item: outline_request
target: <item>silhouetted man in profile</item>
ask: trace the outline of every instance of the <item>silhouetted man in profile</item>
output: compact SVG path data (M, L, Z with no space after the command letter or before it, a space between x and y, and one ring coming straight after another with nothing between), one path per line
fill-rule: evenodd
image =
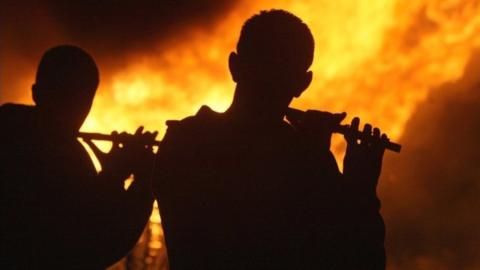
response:
M132 142L121 147L115 142L111 152L101 157L102 171L97 173L87 153L76 137L79 129L89 113L99 81L98 69L92 57L78 47L63 45L48 50L41 59L32 90L35 106L5 104L0 107L0 151L1 165L0 169L1 191L1 248L0 269L100 269L109 266L124 256L135 244L150 216L153 200L147 179L150 170L148 159L153 159L152 151ZM132 172L136 179L126 192L123 187L124 181ZM142 134L140 128L135 136L144 138L156 135L148 133Z
M381 143L363 141L359 144L350 133L346 136L348 147L344 163L344 174L340 172L329 148L332 128L345 118L345 114L331 114L326 112L310 111L300 118L292 119L290 124L282 120L293 97L299 97L311 82L312 72L308 70L313 60L314 42L311 32L300 19L284 10L263 11L246 21L242 29L236 52L230 53L229 66L236 87L233 101L226 113L216 113L204 105L197 114L180 121L171 121L156 161L156 178L154 184L166 237L171 269L383 269L385 261L383 244L384 226L379 211L379 202L376 196L376 186L380 171L384 147ZM352 121L352 130L358 130L359 118ZM364 132L370 135L373 127L365 125ZM374 129L373 136L380 140L380 130Z

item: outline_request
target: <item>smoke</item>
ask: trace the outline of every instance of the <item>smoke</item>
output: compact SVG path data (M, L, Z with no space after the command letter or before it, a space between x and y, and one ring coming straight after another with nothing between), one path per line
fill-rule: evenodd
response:
M306 104L313 107L337 103L350 109L366 108L368 119L378 120L383 128L394 122L404 122L398 113L410 112L410 106L417 108L407 124L401 142L404 146L401 155L387 154L380 187L387 230L387 248L389 255L390 269L480 269L480 240L480 198L479 139L480 131L480 53L475 54L460 80L431 90L431 85L456 78L463 65L463 55L468 55L474 45L468 30L475 32L467 23L478 17L475 4L469 10L466 2L457 1L458 9L444 9L443 5L424 8L416 13L418 2L401 2L399 14L394 17L385 11L382 3L376 9L369 3L366 7L370 10L366 26L362 16L354 20L363 6L360 1L357 9L349 9L353 4L347 1L342 1L331 7L320 1L309 1L318 4L317 9L295 4L300 14L314 26L316 21L320 40L333 40L333 52L326 52L320 60L327 67L340 63L340 68L352 65L357 58L368 63L368 68L354 68L357 75L346 79L341 76L329 84L316 84L316 88L337 89L338 95L312 96ZM112 77L107 74L131 65L131 54L139 52L146 55L157 55L163 47L182 39L191 27L200 28L207 34L239 1L202 0L192 1L180 0L136 1L90 0L78 1L2 0L0 4L0 104L7 101L28 102L31 84L38 61L44 51L50 47L64 43L76 44L91 52L99 65L102 79ZM141 123L163 123L164 111L173 107L185 117L184 106L192 107L192 88L205 90L211 87L210 80L218 80L225 66L216 64L208 69L203 58L173 71L153 56L152 60L157 66L146 74L166 74L165 78L177 81L161 86L179 97L174 99L155 88L157 95L144 100L135 107L117 105L111 95L104 95L105 102L96 115L102 115L98 131L111 130L113 121L116 128L123 128L117 116L134 108ZM382 15L393 18L398 26L392 28L382 52L377 54L376 45L351 42L358 40L375 41L376 33L366 38L362 34L384 32ZM205 52L195 49L185 56L177 51L171 64L178 67L176 59ZM417 96L423 97L423 90L431 93L424 103L417 106ZM375 27L349 33L351 22L360 29L369 26ZM199 39L191 47L197 48L205 39ZM265 1L257 5L270 6L273 1ZM371 98L380 94L384 100L376 101ZM194 69L201 72L184 76ZM126 73L137 74L136 67ZM373 60L367 61L371 57L368 49L372 49ZM382 89L375 93L366 89ZM161 103L168 99L172 105ZM410 26L404 34L404 26ZM379 121L384 118L392 121Z
M480 60L480 52L476 52L467 66L463 78L453 83L445 84L432 91L425 102L419 105L406 126L401 143L405 146L401 155L390 155L386 157L381 189L384 213L387 226L387 245L391 269L480 269L480 201L480 141Z
M127 64L129 54L140 51L145 54L153 53L162 48L164 42L177 38L188 29L193 27L207 29L215 25L222 16L235 5L237 1L203 0L189 1L185 0L143 1L119 1L109 0L97 1L93 0L77 1L45 1L31 0L23 1L5 0L0 3L0 102L22 99L30 89L20 90L28 87L32 82L26 82L24 78L32 78L37 64L43 52L49 48L59 44L68 43L77 45L92 53L103 73L107 72Z
M230 8L235 1L204 0L196 1L189 1L185 0L175 1L171 0L163 1L104 1L89 0L85 1L51 1L51 8L57 18L61 21L69 35L75 36L77 42L84 42L86 46L95 47L102 55L109 54L117 55L127 50L145 50L151 49L173 34L178 34L181 30L194 24L198 27L208 27L214 25L217 19L226 9Z

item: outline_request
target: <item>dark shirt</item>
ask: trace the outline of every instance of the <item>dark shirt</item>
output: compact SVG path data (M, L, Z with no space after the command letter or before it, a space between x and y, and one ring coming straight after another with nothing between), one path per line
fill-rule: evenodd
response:
M48 129L42 122L35 107L29 106L7 104L0 107L0 125L2 129L0 136L0 170L2 214L2 239L0 269L101 269L117 261L133 247L141 233L149 217L152 205L152 199L147 189L137 184L125 192L122 180L97 173L85 149L75 137L63 137Z
M377 198L374 194L363 195L348 187L338 168L332 153L309 143L286 122L282 122L263 125L237 120L226 114L215 113L204 105L196 115L177 122L170 123L156 160L156 172L155 191L159 204L166 240L171 269L382 269L384 263L383 246L384 231Z

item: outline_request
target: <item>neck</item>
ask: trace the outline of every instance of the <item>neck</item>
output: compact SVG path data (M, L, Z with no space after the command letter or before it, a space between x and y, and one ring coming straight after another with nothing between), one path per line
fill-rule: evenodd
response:
M245 93L255 93L255 90L251 89L247 89L239 85L237 85L232 103L226 112L230 117L244 121L262 123L270 123L281 122L284 117L284 112L279 111L274 109L269 109L268 104L263 104L253 97Z
M45 135L59 139L67 139L76 138L78 130L67 124L65 120L61 118L56 115L52 115L41 110L39 110L39 127Z

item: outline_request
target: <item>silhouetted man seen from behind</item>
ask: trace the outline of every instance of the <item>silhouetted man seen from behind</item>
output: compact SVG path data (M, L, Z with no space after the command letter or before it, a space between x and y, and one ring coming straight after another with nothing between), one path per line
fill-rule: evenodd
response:
M79 129L90 111L99 80L98 68L91 56L78 47L63 45L48 50L41 59L32 91L35 106L8 104L0 106L0 139L1 221L1 246L0 269L102 269L122 258L135 244L150 216L153 199L147 179L151 170L149 159L153 158L151 151L143 146L132 142L119 147L115 142L110 153L101 156L102 170L98 175L87 153L76 137ZM126 192L123 187L124 181L132 172L136 179ZM138 130L135 136L147 139L155 135Z
M171 269L383 269L385 263L383 243L384 227L380 213L376 190L384 149L378 128L372 132L378 142L358 141L347 135L348 148L344 162L344 174L340 172L329 148L333 126L338 125L346 115L314 111L307 112L303 117L291 120L290 124L282 120L292 99L301 95L311 82L312 72L308 70L313 60L314 42L311 32L300 19L285 11L271 10L252 17L243 26L236 52L230 53L229 66L236 87L233 102L225 113L216 113L204 105L196 115L180 121L171 121L157 157L155 186L167 243ZM352 123L352 130L358 130L359 121L357 117ZM364 132L371 135L372 127L365 124Z

